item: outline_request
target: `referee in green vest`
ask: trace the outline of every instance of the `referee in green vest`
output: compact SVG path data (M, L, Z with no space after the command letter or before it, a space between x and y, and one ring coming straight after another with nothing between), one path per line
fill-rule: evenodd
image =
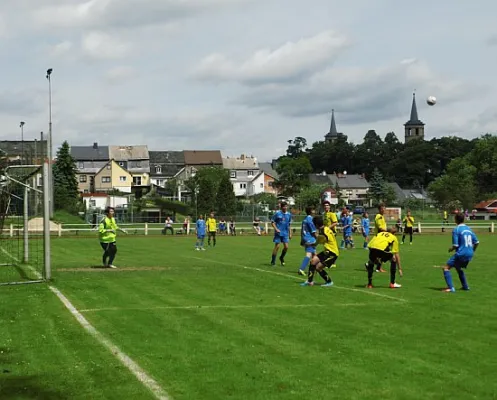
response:
M104 251L102 259L103 265L106 268L117 268L113 264L115 257L117 253L116 238L118 230L124 233L128 233L124 229L120 228L117 224L114 217L115 211L113 207L107 207L105 210L106 216L102 220L99 225L99 239L101 246Z

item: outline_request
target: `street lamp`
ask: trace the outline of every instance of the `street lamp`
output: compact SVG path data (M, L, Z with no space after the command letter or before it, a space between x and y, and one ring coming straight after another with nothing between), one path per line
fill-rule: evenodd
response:
M23 165L24 149L24 128L25 122L23 121L20 122L21 136L21 165Z
M53 218L54 209L53 202L54 201L53 194L53 188L52 165L52 102L51 79L51 75L54 69L49 68L46 73L46 78L49 84L49 130L47 144L47 156L49 164L48 169L48 183L49 195L50 213L50 218Z

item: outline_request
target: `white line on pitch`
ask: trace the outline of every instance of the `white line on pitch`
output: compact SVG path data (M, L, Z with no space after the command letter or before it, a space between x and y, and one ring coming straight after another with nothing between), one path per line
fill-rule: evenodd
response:
M228 263L216 260L213 260L196 257L188 257L190 258L207 262L225 265L230 266L235 266L240 267L244 269L253 270L257 271L281 276L292 279L296 278L287 274L271 270L267 270L255 267L251 267L236 263ZM408 302L407 300L375 292L370 289L366 290L352 288L333 285L333 288L363 293L366 294L385 298L401 302Z
M169 396L152 377L149 376L141 367L109 340L106 338L89 323L85 318L72 304L58 289L52 286L49 286L50 290L56 295L85 330L112 353L122 364L126 366L131 373L146 387L154 394L157 399L162 400L170 400Z
M123 311L157 310L180 309L196 309L194 310L203 309L245 309L268 308L289 308L312 307L329 307L329 305L319 304L273 304L267 305L202 305L180 306L167 306L145 307L112 307L106 308L84 309L79 310L80 313L106 311ZM367 303L342 303L340 304L333 304L333 307L367 306Z

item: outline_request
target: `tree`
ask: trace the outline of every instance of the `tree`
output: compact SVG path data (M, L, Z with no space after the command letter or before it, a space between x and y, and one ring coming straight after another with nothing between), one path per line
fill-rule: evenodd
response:
M53 171L54 209L64 209L71 212L79 211L78 210L79 197L78 184L76 177L76 162L70 153L70 148L68 142L64 141L62 145L57 152L57 157L53 167Z
M469 163L466 158L456 158L450 162L445 173L433 181L428 188L430 195L441 207L448 207L451 202L457 201L461 203L464 208L470 209L474 206L477 194L477 189L475 181L477 171L475 167Z
M216 210L218 215L222 215L227 216L236 214L236 197L234 193L233 186L231 182L229 172L228 170L224 170L218 186L217 194L216 199Z
M396 199L396 195L395 191L392 186L387 183L379 170L375 168L370 178L369 183L370 183L369 194L370 198L377 204L384 202L390 204L395 203Z
M191 193L191 205L193 209L195 209L197 216L201 214L207 214L211 212L211 210L217 210L216 196L222 176L228 172L222 168L216 167L206 167L200 169L196 172L195 176L189 179L185 183L185 185Z
M309 175L312 171L312 167L307 156L302 156L298 158L282 157L279 161L276 170L279 176L279 177L275 184L284 196L294 196L299 193L301 189L309 184Z
M486 195L497 191L497 136L485 135L476 142L472 151L468 154L467 158L470 165L474 166L476 170L475 178L479 189L479 195L482 197L486 197Z
M267 205L270 210L274 210L277 208L278 200L276 196L274 194L270 193L258 193L260 194L256 194L253 198L254 203L259 204L267 204Z
M289 145L286 152L286 156L289 157L294 158L298 158L304 154L307 148L307 142L305 138L301 137L297 137L293 140L288 140Z
M165 192L169 195L174 197L177 196L178 190L178 184L179 186L177 179L173 178L172 178L168 180L167 180L164 186L165 190Z
M296 201L297 205L303 210L308 206L317 207L321 204L321 196L323 192L329 185L320 185L314 184L307 187L303 188L297 196Z

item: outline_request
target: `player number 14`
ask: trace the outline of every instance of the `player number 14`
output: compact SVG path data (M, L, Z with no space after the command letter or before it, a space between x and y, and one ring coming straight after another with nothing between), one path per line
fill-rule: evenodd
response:
M468 247L473 247L472 238L472 236L470 235L466 235L465 237L464 235L465 241L465 246Z

